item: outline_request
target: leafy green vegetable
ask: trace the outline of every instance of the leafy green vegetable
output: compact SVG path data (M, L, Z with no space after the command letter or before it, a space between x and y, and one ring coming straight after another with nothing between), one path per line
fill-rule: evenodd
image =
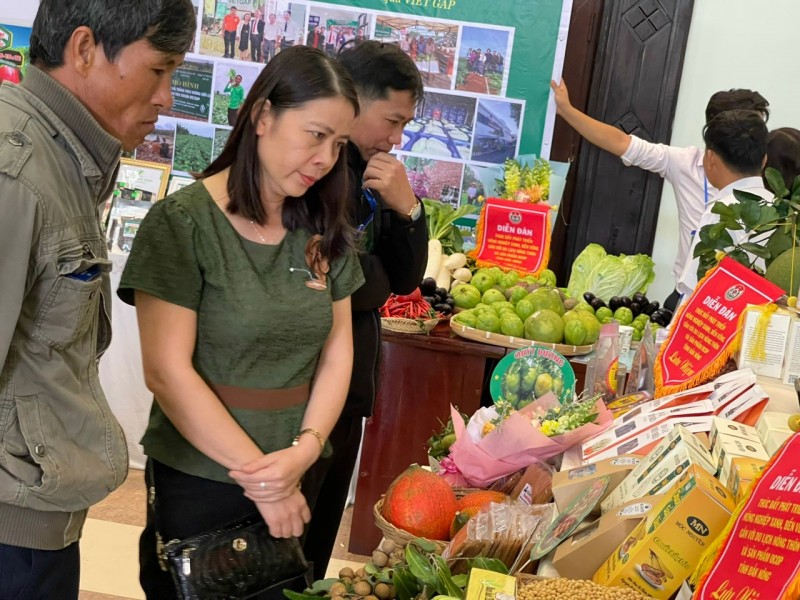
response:
M429 239L436 239L440 241L445 255L463 251L463 239L455 223L458 219L477 211L476 207L469 205L463 205L455 210L451 205L429 199L423 199L429 235Z
M631 296L637 292L645 293L647 288L655 279L654 263L651 257L642 254L617 256L607 254L604 248L597 244L589 244L574 261L568 287L569 296L579 298L586 292L590 292L605 302L615 296Z

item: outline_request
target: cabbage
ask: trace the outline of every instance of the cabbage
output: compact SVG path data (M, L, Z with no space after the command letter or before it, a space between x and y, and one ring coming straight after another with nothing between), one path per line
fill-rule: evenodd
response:
M631 297L638 292L645 293L648 287L655 279L654 262L649 256L642 254L635 255L622 255L622 259L627 273L625 283L621 291L618 295Z
M625 284L627 274L623 260L619 256L608 255L596 264L587 278L586 286L586 291L592 292L596 297L600 298L607 303L611 297L620 295L619 292Z
M580 298L587 291L606 302L613 296L631 296L637 292L645 293L648 286L655 280L654 261L645 254L610 256L599 244L589 244L576 258L573 264L567 290L572 298Z
M588 245L578 256L573 263L570 277L567 288L570 296L574 298L580 299L585 291L590 291L586 284L590 273L596 264L600 262L606 255L606 251L602 246L593 243Z

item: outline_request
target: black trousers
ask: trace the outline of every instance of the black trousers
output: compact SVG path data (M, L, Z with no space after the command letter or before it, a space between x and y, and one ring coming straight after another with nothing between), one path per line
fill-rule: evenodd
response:
M363 429L363 419L360 415L344 414L337 423L329 438L334 452L330 458L320 458L307 472L303 480L303 491L312 510L312 518L307 530L304 542L304 552L309 562L313 562L314 580L324 579L334 546L342 514L346 503L351 479L358 453Z
M681 298L681 294L675 289L665 300L663 306L673 312L677 309L677 305Z
M251 52L251 60L254 62L261 62L262 58L262 36L258 34L251 34L250 38L252 51Z
M79 544L76 542L61 550L52 551L32 549L0 544L0 600L77 600L79 595L80 565Z
M227 118L229 126L234 127L236 123L237 118L239 109L233 109L229 108L227 111Z
M235 58L235 51L236 31L224 31L224 39L225 47L224 58Z
M141 536L139 546L140 572L140 583L148 600L166 600L178 597L171 575L160 567L156 550L156 530L160 533L165 543L173 539L183 539L223 526L257 512L255 504L243 495L243 491L238 485L222 483L183 473L149 458L145 476L145 483L149 491L152 485L155 489L157 513L148 503L146 524ZM280 588L257 596L257 600L285 600ZM302 577L296 584L280 586L303 589L306 585Z

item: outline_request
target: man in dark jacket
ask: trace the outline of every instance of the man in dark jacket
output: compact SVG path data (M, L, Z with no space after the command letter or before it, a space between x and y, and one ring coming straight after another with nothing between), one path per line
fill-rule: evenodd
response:
M380 320L377 309L384 304L390 293L408 294L419 286L426 266L428 236L422 203L413 193L403 164L388 152L401 142L403 127L414 118L417 102L422 98L423 84L416 66L399 47L367 40L340 53L339 58L355 82L361 106L347 151L354 197L352 206L353 224L361 233L362 254L360 258L366 283L352 295L354 346L354 367L347 402L340 418L330 437L334 455L319 460L308 472L302 486L313 509L304 547L308 559L314 562L315 580L324 577L337 534L361 440L363 418L371 415L376 392L381 335Z
M262 62L262 46L265 27L265 22L260 11L256 10L251 25L250 33L251 59L254 62Z

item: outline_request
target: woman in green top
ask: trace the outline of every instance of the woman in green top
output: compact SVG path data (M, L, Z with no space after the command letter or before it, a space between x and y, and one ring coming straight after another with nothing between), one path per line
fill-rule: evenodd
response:
M224 88L223 93L229 94L228 123L231 127L235 126L238 114L244 102L245 91L242 85L242 76L237 74L234 78L230 79L229 83Z
M346 71L320 51L296 45L272 60L257 79L221 156L204 171L200 180L154 205L140 227L117 292L124 301L136 304L145 378L156 399L142 443L148 457L147 484L157 501L148 507L147 523L140 542L140 580L148 598L176 598L173 581L158 565L157 540L183 539L259 512L275 537L300 536L311 515L299 485L302 476L326 448L327 438L343 407L352 367L352 339L349 297L364 281L353 247L353 233L346 220L347 179L344 147L358 109L356 93Z

